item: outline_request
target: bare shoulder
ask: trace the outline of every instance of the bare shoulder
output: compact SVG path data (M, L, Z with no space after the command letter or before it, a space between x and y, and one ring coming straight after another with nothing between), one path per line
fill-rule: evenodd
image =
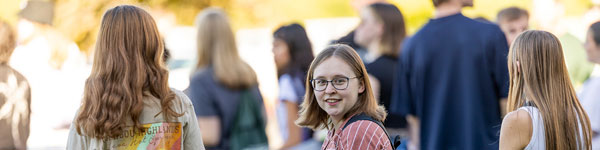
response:
M503 121L502 127L512 127L521 127L519 128L527 127L523 129L527 129L531 130L532 128L532 120L529 114L526 110L519 110L508 113L507 115L506 115Z
M521 149L525 148L531 139L532 133L533 132L532 125L532 120L528 112L524 110L519 110L508 113L505 117L502 124L500 138L500 150L507 149Z

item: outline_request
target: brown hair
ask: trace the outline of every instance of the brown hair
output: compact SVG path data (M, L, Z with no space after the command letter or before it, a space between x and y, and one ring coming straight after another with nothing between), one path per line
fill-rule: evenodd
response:
M346 45L339 44L329 46L321 52L318 55L311 64L308 72L305 84L306 90L302 104L299 112L300 116L296 122L297 125L316 129L324 127L328 129L332 129L332 126L328 124L329 116L325 111L320 108L317 102L313 88L310 82L312 78L316 67L329 58L336 57L343 60L352 68L354 73L358 76L365 88L365 92L359 94L357 102L343 117L343 119L347 119L351 115L358 113L364 113L369 116L370 116L379 121L384 121L387 115L384 107L379 105L378 104L371 87L368 74L362 61L354 49Z
M369 9L377 16L375 16L383 25L383 32L380 43L379 42L381 54L389 56L396 57L400 51L400 49L402 42L406 36L406 30L404 21L403 16L399 9L395 6L391 4L380 3L376 3L369 5Z
M95 52L92 71L85 84L83 101L76 119L77 133L85 133L89 136L101 139L113 138L119 135L126 127L126 122L133 122L136 129L140 130L141 126L138 120L144 106L143 97L152 96L160 100L162 114L167 121L183 115L173 110L175 95L168 86L168 72L165 68L163 61L163 45L154 20L147 12L137 7L128 5L121 5L107 11L103 17Z
M542 31L531 30L523 33L518 36L513 44L508 56L508 65L510 76L510 86L507 111L513 111L523 106L526 101L532 102L535 107L538 108L543 119L546 149L591 149L591 132L590 123L587 115L576 96L575 91L570 81L564 59L562 48L558 38L546 31ZM583 136L579 135L581 129Z
M196 20L198 28L197 39L198 58L197 69L205 67L212 66L215 72L216 80L225 85L226 87L234 89L243 89L257 84L257 78L253 69L239 57L234 35L229 23L227 16L219 9L215 8L207 8L198 15Z
M16 46L16 37L15 33L13 29L9 24L5 22L0 20L0 65L7 65L13 52Z
M511 7L503 9L497 14L497 22L506 21L513 21L521 18L522 17L529 17L529 15L528 11L517 7Z

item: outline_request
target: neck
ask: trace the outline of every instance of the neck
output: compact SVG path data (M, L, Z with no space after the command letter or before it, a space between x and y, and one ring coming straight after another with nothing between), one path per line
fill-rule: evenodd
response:
M335 130L339 129L344 120L343 120L341 116L340 117L332 116L331 117L333 126L334 130Z
M380 45L380 40L375 40L375 41L368 45L368 52L365 57L365 63L369 63L374 61L381 56Z
M442 18L448 16L456 14L461 12L463 6L459 3L443 3L445 4L440 4L440 5L436 7L434 14L434 19Z

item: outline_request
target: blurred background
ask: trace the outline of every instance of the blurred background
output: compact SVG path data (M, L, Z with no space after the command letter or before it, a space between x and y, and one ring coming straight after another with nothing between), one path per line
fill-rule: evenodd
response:
M63 149L66 144L69 126L79 105L83 90L84 83L91 69L91 60L102 16L106 10L120 4L129 4L142 7L152 14L171 54L168 64L170 72L170 85L174 88L182 90L188 87L189 78L196 58L194 17L205 7L222 7L231 19L241 57L256 71L267 110L268 118L268 133L271 147L277 147L281 144L275 119L274 107L277 96L277 75L272 53L273 33L278 26L295 22L303 24L316 54L328 44L352 31L359 24L358 7L371 0L187 0L0 0L0 19L7 21L18 31L18 45L11 59L11 65L28 79L32 90L31 130L28 145L28 149ZM498 11L511 6L515 6L528 10L530 14L529 24L530 29L540 29L552 32L561 39L567 58L567 62L574 85L578 87L592 74L594 66L586 61L585 52L582 45L589 25L600 19L600 0L474 0L474 7L465 9L462 13L471 18L482 17L494 23ZM406 22L409 36L414 33L432 17L434 9L431 0L388 0L388 2L398 6L403 14Z

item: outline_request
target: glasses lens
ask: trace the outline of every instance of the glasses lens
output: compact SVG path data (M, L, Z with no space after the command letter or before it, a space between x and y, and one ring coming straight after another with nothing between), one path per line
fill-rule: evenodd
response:
M321 79L316 79L314 80L313 81L313 88L318 91L324 90L326 87L328 83L327 80Z
M347 88L348 82L349 79L347 78L337 78L333 80L332 83L335 88L339 90L343 90Z

